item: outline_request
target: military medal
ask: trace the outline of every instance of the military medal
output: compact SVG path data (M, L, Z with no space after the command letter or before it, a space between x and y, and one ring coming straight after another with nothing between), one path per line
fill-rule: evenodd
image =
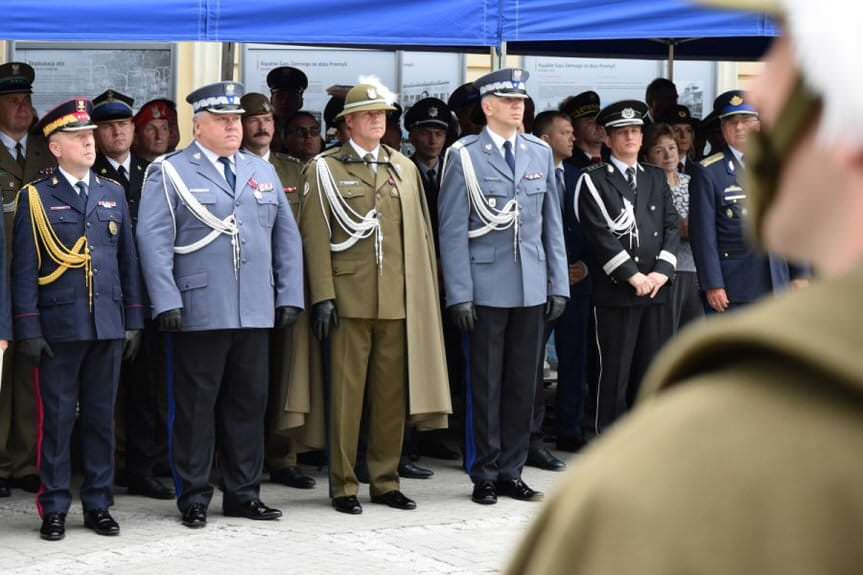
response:
M726 214L728 217L729 218L733 218L734 214L733 210L730 208L728 208Z
M109 232L112 236L116 236L118 233L118 226L116 222L112 220L112 221L109 222L108 227Z
M263 199L263 195L261 191L259 190L255 190L254 193L255 198L259 200Z

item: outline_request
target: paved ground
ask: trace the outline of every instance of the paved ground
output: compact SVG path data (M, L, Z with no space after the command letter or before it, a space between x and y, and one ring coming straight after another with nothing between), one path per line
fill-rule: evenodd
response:
M359 516L340 515L329 507L324 473L316 472L319 488L306 492L265 483L262 497L267 504L282 508L286 516L278 522L257 522L221 516L218 498L212 504L208 527L194 532L180 525L174 503L118 494L113 511L123 530L119 538L100 537L83 527L80 504L73 505L67 521L67 538L59 543L39 540L33 495L16 490L12 498L0 500L0 571L3 575L34 574L198 574L241 575L258 572L306 574L466 575L500 573L518 540L537 511L540 504L503 499L495 506L481 507L469 501L469 482L454 462L423 459L437 474L432 480L402 480L403 491L419 502L416 512L399 511L369 503L367 491L360 493L365 512ZM561 475L528 468L523 476L530 486L547 491Z

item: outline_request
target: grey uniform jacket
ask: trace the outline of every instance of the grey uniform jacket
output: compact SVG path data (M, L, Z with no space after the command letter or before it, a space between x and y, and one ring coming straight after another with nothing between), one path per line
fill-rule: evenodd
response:
M274 168L262 159L243 152L236 153L236 190L230 190L225 178L206 157L197 144L193 143L185 149L167 157L196 199L216 217L222 219L234 212L239 226L240 257L238 274L234 268L234 254L229 236L223 234L204 248L188 254L175 254L174 247L192 244L211 232L182 202L172 185L163 185L163 168L160 159L149 165L142 192L137 233L141 263L152 306L153 317L172 309L182 308L183 331L273 327L276 307L288 306L304 308L302 248L297 226Z
M482 193L490 205L499 210L512 198L517 198L520 211L519 234L516 259L514 252L514 227L470 239L467 232L482 226L475 210L471 207L457 145L450 149L438 197L440 249L447 306L468 302L483 306L507 308L536 306L546 303L548 295L570 296L561 210L556 185L552 152L544 142L530 135L519 134L515 143L515 176L486 131L478 135L466 136L458 141L469 152Z

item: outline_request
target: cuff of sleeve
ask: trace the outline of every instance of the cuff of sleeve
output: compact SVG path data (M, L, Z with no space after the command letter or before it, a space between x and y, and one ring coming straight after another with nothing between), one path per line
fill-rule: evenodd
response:
M661 250L658 256L657 255L657 260L660 260L666 262L671 265L672 269L676 271L677 261L677 257L672 253L666 250Z
M603 266L603 270L607 275L612 276L617 269L631 259L629 253L625 250L621 250L621 251L608 260Z

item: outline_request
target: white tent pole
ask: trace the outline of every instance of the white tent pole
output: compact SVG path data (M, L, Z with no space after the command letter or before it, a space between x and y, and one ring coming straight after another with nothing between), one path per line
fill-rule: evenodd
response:
M669 80L673 81L674 77L674 57L675 43L673 40L669 42L668 51L667 76Z

